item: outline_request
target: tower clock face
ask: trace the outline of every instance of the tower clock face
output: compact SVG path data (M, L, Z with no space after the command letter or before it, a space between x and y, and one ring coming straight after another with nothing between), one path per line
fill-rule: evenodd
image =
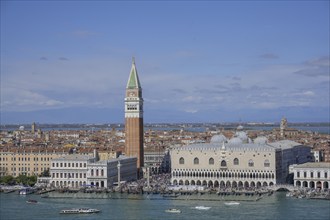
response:
M129 95L131 97L135 95L134 92L130 92Z

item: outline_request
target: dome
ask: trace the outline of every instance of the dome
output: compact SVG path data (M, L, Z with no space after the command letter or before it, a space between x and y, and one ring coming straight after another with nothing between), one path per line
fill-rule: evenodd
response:
M243 142L240 138L236 137L231 138L228 142L228 143L236 145L242 144Z
M235 133L235 137L236 137L242 140L242 142L246 142L247 144L248 140L248 137L246 133L242 131L237 132Z
M254 143L257 144L264 144L268 142L268 139L266 137L262 136L260 136L261 137L257 137L255 140L254 138Z
M245 128L241 125L240 124L237 128L237 130L243 130Z
M220 134L221 135L216 135L212 136L212 137L210 141L212 143L222 143L227 141L227 139L224 135Z

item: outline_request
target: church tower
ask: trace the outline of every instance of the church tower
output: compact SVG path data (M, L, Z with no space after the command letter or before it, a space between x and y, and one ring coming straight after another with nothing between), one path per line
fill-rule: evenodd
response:
M137 166L139 172L141 169L144 165L144 142L143 119L143 105L142 90L137 71L134 58L133 59L132 66L126 88L125 103L125 134L126 156L137 157Z

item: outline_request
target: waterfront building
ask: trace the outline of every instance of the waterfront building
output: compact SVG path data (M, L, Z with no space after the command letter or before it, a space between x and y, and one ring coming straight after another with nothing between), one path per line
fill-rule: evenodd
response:
M120 173L120 181L133 181L137 179L137 166L136 168L137 161L137 157L132 157L120 156L120 157L108 160L99 161L88 164L87 179L87 185L92 186L101 187L105 187L110 188L116 182L118 182L118 170ZM118 169L118 165L120 166L119 171Z
M52 160L52 165L50 169L50 173L51 177L49 181L52 187L60 188L64 187L75 188L79 188L88 186L103 187L111 187L114 182L118 181L118 162L120 165L120 177L121 181L129 181L136 180L137 175L136 160L138 160L134 157L128 157L122 156L109 160L97 161L97 155L95 149L93 156L74 154L67 155L56 159Z
M224 135L216 135L212 137L210 143L192 144L185 146L172 148L170 152L172 169L171 172L171 183L174 185L192 185L224 188L225 187L246 187L244 188L253 187L270 186L276 184L281 184L286 183L289 173L288 165L304 163L312 160L310 147L291 141L287 140L272 143L268 143L266 138L262 137L257 138L252 142L243 131L239 131L229 141Z
M25 175L30 176L35 175L39 175L50 168L51 160L68 154L62 149L60 150L40 148L31 148L28 150L24 150L2 151L0 153L0 176L4 176L9 175L16 177L20 175Z
M329 189L330 183L330 163L328 162L315 162L313 163L309 162L311 163L298 164L300 165L295 164L290 166L290 170L294 175L294 186L301 187L311 188L316 189Z
M87 181L87 164L94 162L94 157L83 155L75 154L71 154L59 158L53 159L51 165L50 172L51 178L50 183L52 187L63 187L78 188L86 185Z
M142 90L137 71L134 59L133 60L132 65L129 77L126 88L125 105L125 145L126 156L133 157L137 157L137 167L140 171L144 164L144 142L143 119L143 105Z
M170 168L170 159L169 150L162 151L160 150L158 151L145 151L144 154L144 165L145 167L149 167L149 170L151 174L156 174L165 173L169 172Z

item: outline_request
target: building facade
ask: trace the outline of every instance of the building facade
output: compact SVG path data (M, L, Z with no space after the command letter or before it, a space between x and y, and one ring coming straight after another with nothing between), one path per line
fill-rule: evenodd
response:
M292 152L298 153L301 157L298 163L306 162L310 160L310 148L295 142L283 142L280 144L267 143L264 138L258 138L252 143L241 131L237 135L228 141L223 135L217 135L212 138L210 143L200 144L193 144L181 147L173 148L170 153L171 157L172 174L171 181L172 185L188 185L205 186L219 188L229 187L240 188L259 187L285 183L289 171L282 170L287 169L287 162L289 165L297 162L296 154L292 154Z
M39 175L50 168L51 160L68 154L64 151L46 150L48 149L36 150L35 149L28 151L22 150L18 150L10 152L0 152L0 176L4 176L9 175L16 177L20 175L26 175L28 176Z
M125 139L126 155L130 157L137 157L137 167L140 171L144 164L144 146L143 115L143 105L142 90L137 71L134 59L133 61L129 77L126 88L125 105Z
M129 157L121 156L115 159L100 161L96 161L96 156L89 156L77 154L72 154L52 160L52 164L50 170L50 174L51 176L49 180L47 179L52 187L59 188L66 188L97 187L106 188L111 187L114 183L118 181L118 171L120 172L120 181L129 181L136 180L137 176L137 172L136 163L137 159L134 157ZM118 165L118 163L120 167L118 170Z
M170 158L169 151L167 150L163 151L145 151L144 154L144 166L149 168L151 174L155 174L166 173L170 171Z
M87 177L87 185L99 187L105 187L109 188L115 183L119 181L133 181L137 179L137 166L136 168L137 161L137 157L130 157L120 156L119 158L108 160L102 161L98 161L94 163L90 163L88 166ZM118 172L120 174L118 177Z
M51 177L50 182L51 186L57 188L67 187L72 188L78 188L87 185L87 178L88 164L94 162L94 157L76 154L71 154L59 158L53 159L51 164L50 173Z
M317 189L329 189L330 183L330 163L326 162L317 162L313 163L308 163L297 165L297 164L290 166L290 169L294 176L294 186L301 187Z

